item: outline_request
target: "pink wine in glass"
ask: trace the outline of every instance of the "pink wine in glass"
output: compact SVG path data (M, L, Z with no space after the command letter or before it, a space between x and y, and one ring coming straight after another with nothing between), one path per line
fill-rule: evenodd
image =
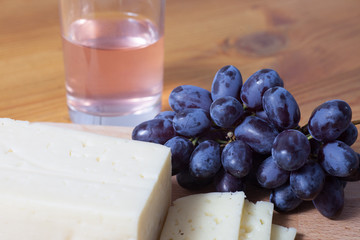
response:
M163 37L154 24L148 20L137 16L129 15L120 19L116 18L82 19L77 20L71 24L68 30L68 35L63 36L64 59L66 79L67 98L71 118L77 118L77 114L89 115L96 116L100 119L98 123L101 124L101 119L109 117L116 121L117 117L145 114L149 112L154 115L160 110L163 76L163 60L164 54ZM109 125L119 125L124 123L109 122ZM126 121L132 121L131 117ZM133 122L125 125L133 125Z

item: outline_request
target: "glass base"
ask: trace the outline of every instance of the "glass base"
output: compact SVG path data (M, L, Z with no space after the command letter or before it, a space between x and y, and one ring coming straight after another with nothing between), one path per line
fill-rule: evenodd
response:
M139 114L135 114L118 116L102 116L92 115L69 108L69 115L72 122L77 124L94 125L98 125L121 126L125 126L134 127L139 124L147 120L153 119L161 110L161 106L159 105L146 112L143 112Z

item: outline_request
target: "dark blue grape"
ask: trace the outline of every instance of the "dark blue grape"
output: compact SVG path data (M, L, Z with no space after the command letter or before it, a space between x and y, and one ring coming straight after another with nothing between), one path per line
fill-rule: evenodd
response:
M281 87L274 87L269 89L263 94L262 103L264 110L267 114L268 118L273 124L275 126L279 129L290 129L295 127L298 125L301 116L299 107L294 97L285 89Z
M296 170L303 166L306 163L310 153L310 144L306 136L298 130L289 129L285 130L278 135L273 143L272 151L272 155L276 162L278 166L285 170L290 171Z
M262 154L267 154L271 152L272 145L274 140L278 133L276 129L272 128L266 121L254 116L248 116L236 127L235 132L236 139L242 140L252 148L256 152Z
M246 185L244 178L238 178L230 174L223 170L216 175L216 176L214 180L214 184L217 192L228 192L245 191Z
M213 178L202 178L200 179L195 177L190 173L188 169L186 170L181 172L176 175L176 179L179 185L184 188L186 189L193 190L199 190L203 189L207 186L211 184L213 180Z
M270 195L270 200L274 205L274 209L279 212L288 212L293 210L299 206L303 201L304 200L299 199L292 190L289 184L286 184L274 189L273 189Z
M279 187L287 182L289 178L290 172L284 170L278 167L271 155L259 165L257 172L257 180L260 185L261 186L268 189L271 189Z
M204 132L205 131L210 128L211 124L209 113L205 111L202 109L186 109L177 113L175 116L173 120L173 125L176 132L181 135L188 137L192 137L197 136Z
M325 173L322 168L317 162L311 161L306 164L298 170L291 172L290 177L290 185L293 191L298 198L305 200L311 200L315 198L319 194L323 187L325 179Z
M318 158L320 163L326 172L333 176L342 177L346 177L352 175L357 169L359 165L359 160L357 155L355 151L350 147L344 143L340 141L332 141L334 142L329 142L323 145L320 149Z
M229 143L225 146L222 152L221 157L223 168L228 172L234 176L238 178L241 178L246 176L249 172L252 166L252 152L249 146L246 144L241 140L237 140Z
M358 152L357 154L359 161L359 165L357 169L354 173L347 177L339 178L344 181L351 182L360 181L360 155Z
M239 99L240 95L240 91L242 86L242 77L240 71L235 67L231 65L229 65L222 67L216 74L212 83L211 94L213 101L221 97L230 96Z
M191 156L189 168L192 175L198 178L209 178L214 177L221 167L220 145L217 142L210 140L201 143L196 147Z
M165 119L170 120L172 121L176 113L173 111L164 111L162 112L161 112L154 117L156 119Z
M335 177L330 177L330 176L326 178L325 183L322 190L315 199L312 200L314 205L319 212L324 216L331 219L334 219L340 215L344 206L344 189L343 185L341 181Z
M241 90L241 99L246 106L251 109L258 110L262 110L262 97L265 91L270 88L278 86L283 87L284 85L283 81L279 76L277 72L271 69L263 69L256 72L247 79L244 84Z
M243 107L241 103L236 99L234 97L228 96L226 97L222 97L217 99L211 104L210 111L210 115L215 124L220 127L227 128L231 127L244 113Z
M355 143L358 136L358 131L356 127L353 123L350 123L348 127L337 139L338 140L339 140L350 146L354 144Z
M152 142L156 143L163 144L168 140L173 137L177 135L173 127L173 123L169 120L159 119L151 119L140 124L135 127L132 132L132 139L141 141Z
M341 100L331 100L322 104L314 109L308 122L308 128L309 132L316 140L321 141L327 142L335 140L347 129L351 121L352 111L349 105L345 102Z
M207 90L196 86L188 85L177 86L170 94L169 97L169 104L172 109L176 112L179 112L184 110L185 109L200 108L204 110L209 111L211 103L212 103L211 93Z
M255 112L255 116L256 116L272 124L267 115L265 111L263 110L261 111L257 111Z
M175 136L166 142L164 145L171 148L171 153L172 175L175 175L180 172L183 171L188 168L189 163L191 154L194 148L193 143L189 140L185 138L179 136Z
M245 177L247 182L250 183L255 186L260 187L262 186L258 183L257 176L257 172L260 165L263 161L269 157L269 154L265 155L254 152L253 151L252 158L252 167L250 170L250 171L246 177Z

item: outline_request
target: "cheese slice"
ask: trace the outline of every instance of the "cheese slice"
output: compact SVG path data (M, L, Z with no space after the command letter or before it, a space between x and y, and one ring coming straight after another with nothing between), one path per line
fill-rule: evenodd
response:
M271 240L294 240L296 235L296 229L294 228L287 228L279 225L273 224L272 223L271 234Z
M245 196L243 192L237 192L235 193L216 193L196 194L177 199L170 208L160 239L161 240L215 240L237 240L239 235L239 228Z
M29 240L103 240L108 239L135 240L158 240L171 199L171 172L170 149L161 145L122 139L39 124L0 118L0 240L24 239Z
M269 202L259 201L255 204L247 200L245 200L240 227L239 240L270 240L273 212L273 208L274 210L273 204Z

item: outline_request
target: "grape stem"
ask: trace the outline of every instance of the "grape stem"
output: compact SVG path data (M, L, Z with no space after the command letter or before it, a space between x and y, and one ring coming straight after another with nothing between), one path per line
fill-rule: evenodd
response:
M313 138L313 136L311 134L307 134L306 136L308 140L314 139Z
M220 144L221 147L223 147L230 142L225 140L216 139L216 142Z
M360 119L352 121L353 124L356 125L360 124Z
M192 142L193 146L197 146L196 145L199 139L199 137L195 137L195 138L189 140Z
M229 143L233 141L235 141L235 136L233 132L234 131L229 131L227 134L226 138L230 140L226 140L216 139L216 143L217 142L222 146L220 147L224 147Z

